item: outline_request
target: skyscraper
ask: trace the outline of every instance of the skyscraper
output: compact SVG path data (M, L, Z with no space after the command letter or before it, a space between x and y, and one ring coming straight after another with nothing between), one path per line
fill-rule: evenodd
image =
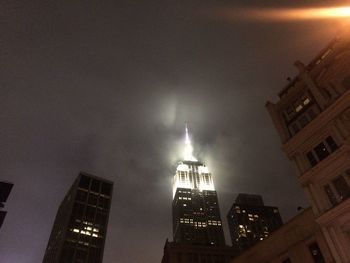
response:
M0 229L4 221L5 217L7 213L6 211L2 210L3 207L4 209L4 203L6 202L9 195L12 189L13 185L12 183L4 182L0 182Z
M349 153L350 131L350 30L336 38L323 49L307 66L298 60L295 64L299 71L298 75L293 78L279 94L279 101L275 103L267 102L266 106L281 138L284 152L296 166L298 170L297 179L305 191L311 203L313 211L327 243L335 262L350 262L350 220L350 157Z
M172 205L173 217L173 232L174 242L178 243L215 246L224 246L225 242L217 195L214 185L213 179L209 170L203 163L198 161L193 155L193 149L190 140L187 127L186 128L186 134L184 156L184 160L178 163L173 183L173 201Z
M255 243L264 239L283 224L277 207L265 206L262 197L258 195L246 194L239 194L231 208L227 216L232 243L235 251L240 252L254 245Z
M173 242L166 241L164 248L164 254L162 259L162 263L229 263L233 255L232 249L225 245L224 236L217 195L215 189L213 179L207 167L193 156L193 150L188 133L188 130L186 126L186 134L184 154L183 160L178 163L174 177L173 186L173 200L172 204L173 220Z
M81 172L66 195L58 210L50 237L44 257L43 263L101 263L102 261L109 213L112 196L113 182L85 173Z

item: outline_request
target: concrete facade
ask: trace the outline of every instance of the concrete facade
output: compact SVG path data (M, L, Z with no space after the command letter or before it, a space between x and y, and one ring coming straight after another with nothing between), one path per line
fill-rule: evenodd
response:
M279 94L279 101L275 103L267 102L266 106L283 144L282 149L289 159L296 165L298 173L297 179L304 190L311 204L314 215L321 232L316 234L319 238L323 236L326 244L330 251L333 259L327 259L325 262L350 263L350 197L350 147L350 32L344 32L319 53L311 63L305 65L298 60L295 64L300 73L293 79L289 79L289 83ZM307 261L295 261L291 262L309 262ZM322 249L327 250L324 245Z

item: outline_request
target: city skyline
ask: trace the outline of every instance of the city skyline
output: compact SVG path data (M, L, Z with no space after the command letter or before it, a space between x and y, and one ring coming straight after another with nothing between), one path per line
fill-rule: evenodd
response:
M146 3L142 1L136 3L108 1L104 3L58 3L36 0L26 3L7 1L1 2L0 15L5 21L0 42L2 66L0 72L0 120L3 124L0 139L0 179L15 183L6 205L7 216L0 232L0 263L36 263L42 261L59 203L76 176L82 169L114 182L114 191L104 255L104 263L113 263L117 257L119 263L160 262L165 239L172 236L171 209L174 164L180 159L184 122L189 121L194 143L194 155L210 167L220 203L226 240L230 240L225 216L238 193L243 192L263 195L267 205L278 206L285 223L297 213L297 206L308 206L296 177L295 167L284 157L280 148L281 142L264 106L266 100L274 98L287 82L287 78L298 72L293 65L297 59L307 62L332 40L341 27L334 21L262 22L247 21L241 22L222 20L206 16L207 10L222 7L223 3L190 0L182 5L175 1ZM261 1L253 0L246 3L233 3L233 7L262 6ZM288 7L294 5L303 5L304 1L289 1L282 4ZM275 1L266 1L273 7L278 7ZM325 2L314 0L312 4L321 5Z

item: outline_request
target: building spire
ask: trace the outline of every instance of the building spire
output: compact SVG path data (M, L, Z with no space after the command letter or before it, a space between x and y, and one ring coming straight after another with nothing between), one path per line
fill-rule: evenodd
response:
M186 121L185 126L185 143L184 156L184 160L187 161L198 161L193 155L193 148L190 139L188 131L188 125Z

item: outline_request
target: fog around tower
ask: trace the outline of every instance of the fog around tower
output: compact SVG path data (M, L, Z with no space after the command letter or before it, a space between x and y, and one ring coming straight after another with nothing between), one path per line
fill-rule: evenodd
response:
M336 25L327 22L302 24L274 24L234 23L214 20L198 15L199 8L207 9L220 4L214 1L187 1L182 6L176 1L105 1L97 6L91 2L66 1L62 2L34 0L30 1L1 1L0 16L4 22L1 30L0 111L0 178L15 183L6 206L8 213L0 234L0 263L41 263L59 204L78 174L82 170L114 181L114 191L103 263L160 262L166 238L172 239L171 205L172 199L172 179L178 162L184 157L184 123L188 120L193 156L205 163L213 176L224 222L228 209L239 192L262 194L266 204L279 207L284 221L297 214L296 207L308 205L296 178L295 168L282 152L280 140L264 107L265 100L272 100L286 83L286 78L297 72L292 65L296 59L307 61L333 37ZM238 5L261 5L261 1L249 1ZM305 1L285 1L286 5L301 4ZM276 1L266 1L271 5L276 5Z

